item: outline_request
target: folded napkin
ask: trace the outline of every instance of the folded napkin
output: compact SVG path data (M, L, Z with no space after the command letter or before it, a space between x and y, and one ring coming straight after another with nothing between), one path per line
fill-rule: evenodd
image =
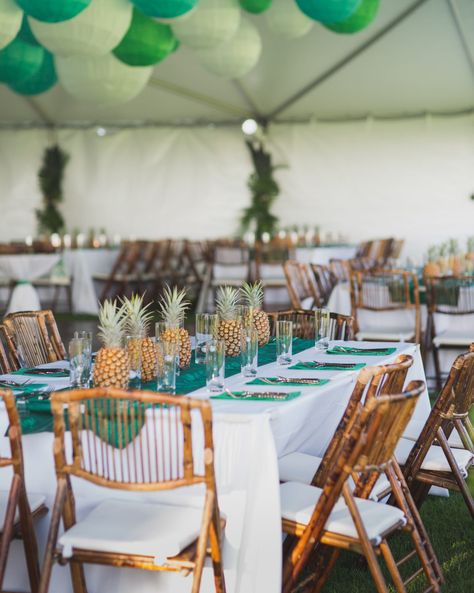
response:
M290 370L328 371L351 371L358 370L366 366L366 363L357 363L350 367L342 366L338 366L333 363L327 366L325 365L310 367L301 362L289 367Z
M324 385L328 383L330 379L321 379L313 378L319 382L317 383L310 383L306 384L295 381L295 382L288 381L282 382L278 382L278 378L274 377L267 377L264 379L275 382L270 384L262 380L262 378L257 378L251 381L246 383L246 385L258 385L270 387L275 386L280 386L303 387L315 387ZM295 367L289 367L292 368L297 368Z
M59 370L56 372L50 372L50 370L46 370L43 374L42 369L34 368L24 368L14 371L10 374L16 375L33 377L56 378L69 378L70 374L68 370L66 371Z
M380 349L375 352L371 348L365 349L353 347L347 347L335 346L332 348L327 350L325 354L340 355L363 356L385 356L390 355L396 352L396 348L389 347Z
M295 392L283 393L281 394L285 397L260 396L252 397L242 397L240 401L258 401L262 402L267 401L271 401L275 402L280 401L286 401L294 399L301 395L301 391L293 391ZM212 399L227 400L236 401L240 400L233 397L226 393L221 393L221 394L209 397ZM238 396L243 394L245 392L239 391L233 391L232 393Z

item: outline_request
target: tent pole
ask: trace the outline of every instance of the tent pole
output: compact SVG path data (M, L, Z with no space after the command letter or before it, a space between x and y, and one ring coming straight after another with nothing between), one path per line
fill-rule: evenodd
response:
M419 8L429 0L416 0L413 4L406 9L371 37L354 50L301 89L284 101L265 117L267 120L271 121L282 112L320 85L377 42L388 33L395 28Z
M474 56L468 43L467 38L466 32L463 26L458 6L455 0L446 0L460 40L462 46L472 74L474 78Z

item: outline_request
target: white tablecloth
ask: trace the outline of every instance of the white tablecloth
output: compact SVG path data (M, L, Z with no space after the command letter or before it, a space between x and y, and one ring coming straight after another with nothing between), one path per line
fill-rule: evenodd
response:
M323 246L325 245L317 247L301 248L296 248L296 260L302 263L311 263L323 265L328 265L331 259L350 259L354 257L358 247L349 245L333 246Z
M224 564L229 593L281 593L281 523L277 458L293 451L301 451L317 455L323 454L350 397L358 372L320 372L315 375L332 379L327 385L301 387L302 396L289 402L272 402L221 400L213 400L214 422L215 462L220 507L227 518L224 547ZM88 566L86 570L89 593L179 593L190 590L190 580L176 575L149 573L144 571ZM53 469L52 436L49 432L24 436L24 453L27 487L30 492L41 492L47 495L47 503L51 508L56 482ZM323 360L379 364L392 361L401 352L414 355L415 363L409 373L409 379L425 379L419 349L411 344L397 344L397 352L389 357L357 357L316 354L312 348L294 357L298 360ZM15 542L9 559L5 588L28 588L20 542ZM76 497L78 517L83 516L102 498L111 496L109 492L81 481ZM70 593L71 588L68 568L55 565L50 593ZM284 369L273 363L259 368L259 376L301 376L301 372ZM427 419L430 407L426 391L418 403L413 420L416 424ZM50 515L39 521L37 528L41 553L44 547ZM201 592L213 593L212 572L206 567ZM237 375L227 380L227 387L238 390L247 380ZM4 410L0 410L0 430L5 434L6 416ZM197 397L208 397L205 388L191 394ZM153 494L145 494L142 499L156 500ZM273 386L272 390L285 391L289 389ZM113 498L123 495L114 490ZM36 377L37 382L45 382L43 378ZM269 388L253 386L255 390ZM60 386L56 378L55 387Z
M22 254L0 255L0 274L7 279L12 279L18 282L13 290L7 312L10 313L19 311L36 310L41 309L41 303L36 290L30 282L50 272L58 262L61 255L55 253L51 254Z

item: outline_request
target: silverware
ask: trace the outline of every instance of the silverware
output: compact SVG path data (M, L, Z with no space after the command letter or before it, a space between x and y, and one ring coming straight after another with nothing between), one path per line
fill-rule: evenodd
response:
M335 346L331 349L334 351L338 351L351 353L351 352L355 353L376 352L385 352L387 349L387 347L383 348L375 348L371 349L361 348L348 347L340 346Z
M45 376L54 374L65 373L69 374L69 369L65 368L58 368L44 369L32 368L34 369L29 369L25 371L25 374L34 375L43 375Z
M287 399L288 395L287 393L273 392L253 392L245 391L238 393L234 393L227 389L225 389L225 393L234 399L240 400L245 399L251 398L262 399Z
M267 384L272 385L287 384L287 383L307 385L315 385L319 384L321 380L317 378L294 378L278 377L275 379L260 378L261 381Z
M9 387L20 388L31 383L33 379L27 379L27 380L21 383L16 381L8 380L0 381L0 387L5 386L9 388Z
M299 361L296 363L309 368L332 367L342 367L350 369L355 367L357 363L329 363L313 361Z

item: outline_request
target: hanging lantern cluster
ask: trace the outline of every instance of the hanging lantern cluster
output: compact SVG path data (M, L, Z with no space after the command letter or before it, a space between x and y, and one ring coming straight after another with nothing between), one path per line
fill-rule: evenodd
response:
M205 69L219 77L230 79L242 77L254 68L262 51L262 41L256 23L248 18L252 15L263 15L264 26L271 32L289 40L296 39L308 34L318 20L327 30L340 34L353 34L365 29L376 17L380 0L0 0L0 81L19 94L38 95L51 89L59 81L63 88L76 99L101 105L119 104L131 100L141 92L151 77L153 68L182 46L190 49Z

